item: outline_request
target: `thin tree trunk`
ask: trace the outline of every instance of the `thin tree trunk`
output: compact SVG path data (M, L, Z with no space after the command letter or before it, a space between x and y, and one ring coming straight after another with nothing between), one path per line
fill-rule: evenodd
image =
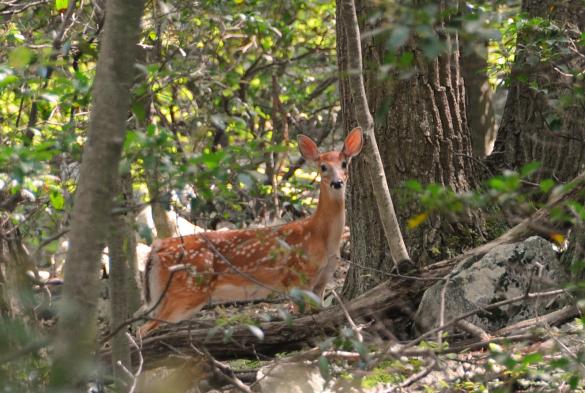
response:
M128 265L128 259L126 254L127 240L127 232L124 227L126 226L125 218L120 215L115 215L111 221L110 232L108 238L110 273L108 281L109 286L111 318L110 323L111 329L114 329L128 319L129 315L128 304L128 292L126 288L129 270ZM119 391L123 391L129 382L127 373L125 373L122 367L129 369L131 365L129 341L125 335L125 330L122 330L113 337L111 342L112 352L112 361L113 373L116 385Z
M34 310L34 299L32 289L32 280L27 276L27 271L35 272L36 268L23 244L19 230L12 225L10 220L6 220L5 224L0 229L0 317L18 320L31 327L35 319ZM4 216L0 216L0 221L3 221Z
M144 3L140 0L107 0L105 27L98 60L93 95L93 107L90 117L88 136L81 165L79 183L75 194L69 247L64 272L64 287L55 345L55 360L52 367L51 382L52 388L61 392L79 392L85 382L94 376L96 367L92 357L96 343L96 308L98 297L100 258L111 218L112 196L118 173L118 168L124 137L131 85L135 74L134 69L135 55Z
M135 232L136 222L136 213L130 209L125 215L123 236L125 240L125 250L128 263L128 271L126 277L126 287L128 299L128 309L129 315L132 315L135 311L139 309L142 303L141 294L141 281L140 272L138 267L137 244ZM122 196L127 206L134 206L135 202L132 187L132 178L130 174L126 174L121 177Z
M487 72L487 43L483 42L472 42L466 39L462 44L461 70L463 79L465 84L467 117L469 124L471 135L473 153L476 158L483 158L491 153L496 137L497 132L495 114L493 102L493 91L489 83Z
M337 4L342 8L338 11L345 33L345 57L348 61L348 85L355 108L355 115L358 125L363 129L365 136L364 154L362 155L367 163L367 167L374 195L387 243L395 265L410 258L403 239L386 178L385 172L374 132L374 122L371 115L363 79L363 69L361 55L362 54L360 33L354 0L345 0Z
M135 215L131 212L124 214L117 214L112 217L108 239L110 273L108 282L109 286L111 313L110 325L111 329L115 329L129 319L138 306L137 301L139 301L138 286L134 274L137 269L131 265L136 264L136 244L134 232L131 225L131 218ZM121 392L125 390L131 381L124 369L131 370L130 343L126 336L125 330L121 330L111 340L113 373L117 389ZM121 177L117 188L121 197L122 208L132 205L131 178L128 174ZM130 193L128 194L128 186L130 186Z
M161 186L161 177L157 168L158 162L144 162L144 168L145 179L151 203L151 213L153 222L156 229L157 238L166 238L174 236L176 232L176 226L169 217L166 210L165 205L162 200L164 195L164 187ZM136 99L136 104L142 108L144 116L136 116L138 128L144 133L151 120L152 112L151 108L153 98L145 73L137 69L136 77L138 81L146 85L144 91L141 96ZM141 47L138 51L138 61L145 64L149 64L151 56L155 56L155 60L159 58L159 53L155 53L149 56L151 51ZM156 13L156 5L153 4L154 9Z

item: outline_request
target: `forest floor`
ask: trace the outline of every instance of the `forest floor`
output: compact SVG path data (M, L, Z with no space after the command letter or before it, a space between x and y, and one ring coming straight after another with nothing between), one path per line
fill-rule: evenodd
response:
M582 384L575 378L571 384L569 375L579 375L585 380L585 367L582 362L585 351L585 332L580 321L576 320L559 326L548 326L538 331L525 330L522 335L517 335L508 340L498 340L479 347L460 345L470 341L462 335L450 337L441 345L431 341L421 344L421 355L394 356L379 350L390 344L381 337L374 338L367 332L367 345L374 355L366 365L356 352L338 351L330 357L325 368L314 350L308 349L300 351L279 353L273 359L235 360L220 362L226 368L211 366L209 354L200 361L187 360L153 369L144 372L141 379L142 392L157 392L155 387L176 385L181 392L206 392L213 386L223 392L239 392L246 391L225 383L236 379L251 386L253 392L303 393L350 392L354 393L393 392L472 392L503 391L557 392L570 391L585 392ZM278 320L291 309L290 303L268 301L238 305L225 305L202 310L197 320L213 322L217 327L237 323ZM340 293L349 267L349 263L342 263L329 287ZM204 381L188 387L178 381L186 379ZM227 369L230 376L217 378L217 374L225 375Z

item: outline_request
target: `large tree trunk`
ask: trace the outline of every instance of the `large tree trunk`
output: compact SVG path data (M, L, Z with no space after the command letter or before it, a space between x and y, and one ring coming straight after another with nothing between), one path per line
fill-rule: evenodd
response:
M404 180L415 179L424 184L435 182L459 192L470 190L475 184L470 135L466 120L465 93L460 71L458 38L455 34L444 39L449 48L447 53L432 61L426 61L420 51L406 47L415 57L413 62L416 66L413 76L405 80L391 74L383 80L379 80L379 69L387 53L386 35L374 35L363 40L363 62L371 67L365 76L367 92L371 110L375 113L375 132L390 188L394 191ZM353 297L380 282L383 276L373 271L389 271L393 265L376 210L365 161L358 159L352 165L348 207L351 232L351 254L354 264L350 269L344 292L346 296ZM417 228L404 232L406 243L412 260L420 265L446 257L448 252L458 253L464 246L472 244L480 230L474 228L472 222L459 225L438 217L431 217ZM337 31L337 46L341 101L344 129L350 129L356 118L349 89L347 73L349 68L342 22L338 16ZM413 201L397 201L397 211L403 228L409 218L421 213L421 207ZM369 1L357 1L356 5L362 31L367 32L376 26L364 27L363 22L374 9Z
M524 0L521 9L530 17L540 17L560 28L560 33L553 33L551 28L526 28L518 33L516 57L512 72L508 97L493 153L489 158L500 168L517 169L530 162L539 160L542 169L535 176L535 181L550 177L562 182L572 180L585 166L585 128L583 122L585 115L585 102L582 91L578 92L576 87L583 84L582 72L585 67L585 53L579 53L579 40L585 26L585 6L581 0ZM542 46L550 46L553 41L553 47L545 51ZM561 41L569 37L573 42ZM554 55L546 55L550 50Z
M64 272L65 281L55 344L55 361L52 368L51 383L54 389L63 392L80 391L82 384L94 375L95 365L91 356L96 344L96 309L98 294L100 259L111 217L112 193L117 177L129 104L129 91L135 74L134 69L136 47L144 4L142 0L107 0L105 29L99 56L93 94L93 107L90 118L88 137L83 156L78 187L75 195L69 247Z

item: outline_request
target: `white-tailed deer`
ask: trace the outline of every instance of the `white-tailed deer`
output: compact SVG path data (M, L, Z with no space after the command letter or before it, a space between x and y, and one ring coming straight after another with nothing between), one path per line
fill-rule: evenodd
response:
M361 151L363 143L362 129L354 128L346 138L342 150L320 153L314 141L303 134L298 137L299 149L303 157L319 166L321 175L319 202L316 211L311 217L279 226L244 230L214 231L181 237L159 240L155 242L146 264L144 285L147 310L152 308L151 319L140 328L140 334L144 335L159 325L160 321L176 322L187 319L206 304L261 299L274 292L284 292L291 288L307 289L321 296L337 265L341 238L345 223L345 188L350 160Z

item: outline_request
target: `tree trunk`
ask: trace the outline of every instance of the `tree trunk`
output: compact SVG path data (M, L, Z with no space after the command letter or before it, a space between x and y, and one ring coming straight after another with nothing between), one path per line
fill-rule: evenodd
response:
M461 71L465 86L466 97L467 117L471 134L472 144L472 148L474 156L481 159L485 157L491 153L496 137L497 132L493 100L493 92L488 80L487 69L487 42L473 42L465 39L462 43Z
M135 74L134 69L135 55L144 3L140 0L107 0L105 28L99 55L93 94L93 107L90 117L88 136L81 165L79 182L75 195L69 247L64 272L64 288L55 344L55 357L51 377L51 384L54 389L63 392L79 391L84 382L94 376L96 367L91 356L96 346L96 308L98 293L100 258L111 218L112 192L116 183L129 103L129 91Z
M142 301L141 296L142 292L141 279L138 263L138 259L136 250L137 244L135 232L136 222L136 211L129 210L125 215L123 235L126 243L125 250L128 266L128 271L126 277L126 287L128 299L128 311L130 316L141 307ZM132 177L129 173L121 176L121 180L122 196L127 206L134 206L135 204L132 186Z
M122 214L117 214L112 217L108 239L110 273L108 282L109 286L111 315L110 324L111 330L115 329L129 319L133 312L138 308L140 298L135 273L137 269L131 265L136 265L136 238L131 225L131 219L134 215L133 211ZM131 371L130 344L124 329L113 337L111 342L113 375L117 388L120 392L124 391L130 382L128 375L122 367ZM132 205L131 178L128 174L120 178L117 189L122 199L121 208L126 209L128 205Z
M27 271L35 272L36 268L22 242L20 231L4 215L0 215L0 221L5 223L0 228L0 318L19 320L30 326L35 321L34 308L34 298L32 288L32 280L27 276Z
M411 260L406 248L388 186L385 171L374 131L374 120L370 112L370 107L366 93L363 73L364 69L361 56L353 56L357 53L361 55L361 34L354 0L345 0L338 5L337 16L342 28L337 32L344 36L344 56L347 61L344 74L347 78L347 86L354 110L355 119L364 132L364 152L361 156L366 163L366 168L371 187L388 248L395 266L399 263Z
M585 116L585 101L582 90L583 84L582 73L585 66L585 58L580 45L575 43L579 41L585 26L585 6L581 0L523 0L522 9L529 17L538 17L557 26L561 30L553 33L554 28L545 26L541 28L526 27L518 33L515 63L512 69L509 93L493 153L489 159L498 168L507 168L515 170L532 161L540 161L541 168L534 178L535 182L548 177L563 182L573 179L585 166L585 128L582 123ZM575 88L581 85L581 93ZM546 53L553 52L554 56Z
M158 162L145 159L143 167L146 185L148 190L151 207L151 213L153 222L156 229L157 238L166 238L174 236L176 232L176 225L169 217L163 200L165 196L164 188L161 184L161 177L158 168ZM136 99L136 104L143 109L143 116L137 115L137 126L142 132L146 132L146 127L150 124L152 115L153 93L148 83L147 76L140 70L136 70L136 77L139 82L145 85L144 91ZM152 50L148 50L144 48L140 48L137 55L139 63L149 64L151 56L155 56L155 61L160 57L158 52L151 55ZM157 7L154 3L153 7Z
M437 183L458 192L468 191L475 185L470 133L467 125L465 103L465 91L460 73L458 36L454 34L443 38L449 51L433 61L426 61L421 52L410 47L403 50L413 53L416 67L413 76L405 80L391 74L383 80L379 80L379 69L387 54L386 35L373 35L363 40L363 61L371 67L365 76L367 97L376 120L374 129L390 188L395 191L402 182L413 178L424 184ZM348 206L351 241L352 266L345 284L344 295L353 297L380 282L382 275L373 272L390 270L393 264L388 250L377 214L365 163L359 159L352 164ZM415 263L422 265L460 251L466 246L473 245L482 231L471 222L459 224L439 217L431 217L414 229L403 232L410 256ZM350 129L357 119L348 84L348 58L342 22L338 14L337 33L338 66L341 74L340 81L341 103L344 129ZM421 207L414 201L402 199L397 202L398 217L403 228L408 219L421 213ZM376 26L364 27L363 23L374 9L371 2L357 0L356 5L362 31L369 31ZM476 216L475 223L481 222Z

